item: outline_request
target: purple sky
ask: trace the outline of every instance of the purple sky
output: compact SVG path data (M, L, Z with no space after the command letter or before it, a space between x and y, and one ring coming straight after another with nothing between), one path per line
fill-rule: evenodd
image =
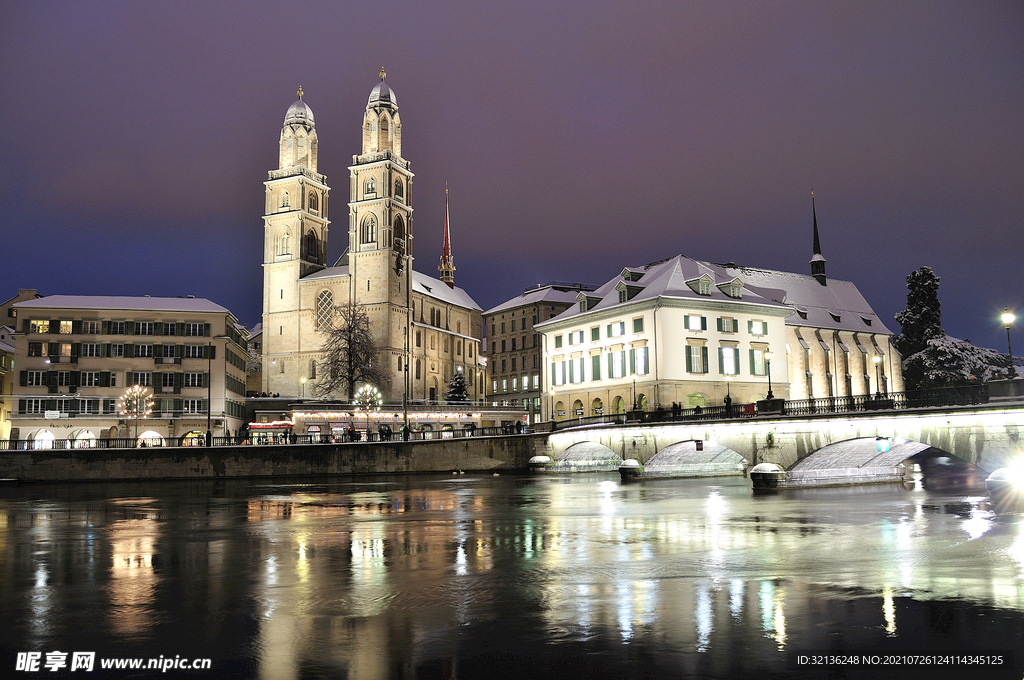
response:
M435 275L442 241L444 184L449 182L456 280L485 310L537 283L554 279L602 283L622 269L682 253L695 258L808 273L811 250L810 188L815 190L822 245L830 276L854 281L891 330L899 331L892 315L905 306L905 276L925 264L942 278L943 324L948 333L1002 350L1007 339L997 315L1006 306L1024 315L1024 6L1019 2L654 2L635 5L619 1L483 3L450 0L442 3L7 2L0 6L0 170L4 248L0 299L31 286L44 293L196 295L224 304L251 327L261 315L263 184L276 159L279 127L300 83L316 116L321 170L334 190L329 258L337 258L346 240L347 165L359 150L361 113L382 65L401 106L404 154L415 176L416 269ZM1024 321L1015 331L1015 354L1024 351Z

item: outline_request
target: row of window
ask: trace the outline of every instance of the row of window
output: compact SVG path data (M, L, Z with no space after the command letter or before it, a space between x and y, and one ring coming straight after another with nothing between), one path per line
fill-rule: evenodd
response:
M626 325L624 321L620 321L607 324L606 329L606 338L616 338L624 336L626 332ZM584 343L584 330L577 330L567 333L568 346L578 345ZM632 320L633 333L642 333L644 329L644 320L641 316ZM590 329L590 341L595 342L600 340L600 326L595 326ZM555 348L561 348L563 345L563 336L561 334L554 336L553 344Z
M371 176L367 178L363 187L364 198L377 198L377 179ZM401 179L395 179L393 198L404 202L404 184ZM382 129L386 130L386 124L382 124L385 126Z
M500 381L501 392L510 392L509 387L511 384L511 392L519 391L521 385L522 391L537 390L541 389L539 373L532 376L532 384L530 375L524 374L521 379L517 376L509 378L502 378ZM492 393L499 393L499 379L492 379Z
M62 357L74 359L83 357L90 358L128 358L199 359L215 359L215 347L208 345L165 345L110 343L78 343L28 342L28 357ZM245 362L238 358L240 365L234 362L240 369L245 370Z
M500 365L497 360L493 360L492 367L492 373L496 374L499 373L499 367L501 373L505 373L510 370L514 372L520 369L526 369L527 356L523 354L520 366L517 368L517 357L512 356L510 360L504 358L500 359ZM532 354L533 364L532 368L539 368L539 354ZM509 360L512 368L508 368Z
M622 378L628 375L647 375L649 371L649 348L643 347L591 355L589 365L590 381L598 381L602 379L603 368L606 372L605 376L610 379ZM552 385L576 384L584 382L586 378L584 370L586 362L583 356L552 362Z
M520 340L518 348L517 345L517 338L513 337L509 340L510 344L510 350L506 339L501 339L499 346L499 341L494 340L491 348L491 354L497 354L500 346L500 352L513 351L517 351L517 349L528 349L527 338L531 336L523 335ZM540 346L539 334L533 334L532 339L533 344L528 347L533 348Z
M19 400L19 414L25 415L32 414L42 414L48 411L55 411L60 413L101 414L109 415L116 413L116 400L107 398L103 399L94 398L68 399L25 398ZM162 414L206 414L208 401L204 399L160 399L154 406L153 417ZM229 409L233 411L238 411L237 404L235 409ZM230 406L234 402L228 402Z
M210 324L199 322L112 321L108 320L74 320L26 319L23 323L23 332L34 334L129 335L147 335L197 337L208 337L210 333Z

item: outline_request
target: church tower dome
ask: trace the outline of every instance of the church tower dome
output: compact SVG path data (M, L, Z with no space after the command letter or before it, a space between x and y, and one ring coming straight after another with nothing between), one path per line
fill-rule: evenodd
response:
M284 121L279 142L279 169L283 169L302 166L315 173L317 172L318 143L313 114L309 106L302 100L303 92L300 85L297 93L300 98L288 108Z
M300 94L300 98L289 107L284 120L284 126L295 125L303 125L310 129L315 126L315 122L313 113L308 105L302 100Z

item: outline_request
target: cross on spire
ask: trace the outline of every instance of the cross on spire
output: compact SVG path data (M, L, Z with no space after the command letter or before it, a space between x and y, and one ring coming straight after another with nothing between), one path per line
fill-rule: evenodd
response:
M384 68L382 66L378 74L382 82L383 81L384 81L387 75Z
M301 85L300 85L297 91L297 94L300 100L302 99L303 94L303 90Z

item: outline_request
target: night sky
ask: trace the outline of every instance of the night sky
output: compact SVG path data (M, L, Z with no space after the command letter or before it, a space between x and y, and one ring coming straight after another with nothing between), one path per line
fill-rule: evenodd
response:
M223 304L250 327L261 320L264 179L276 165L279 128L300 84L316 118L321 170L333 188L329 261L338 257L346 241L348 166L359 149L361 115L382 66L398 99L403 125L403 153L415 174L415 268L435 276L442 241L444 188L448 182L456 280L485 310L539 282L567 279L601 284L622 269L683 253L692 258L809 273L812 186L829 277L852 280L894 333L893 315L905 306L907 273L926 264L940 276L944 328L953 335L1005 351L1006 335L997 315L1007 306L1024 315L1024 5L1020 2L605 2L447 2L144 2L4 2L0 7L0 193L4 251L0 300L32 287L44 294L197 295ZM1015 354L1024 349L1023 322L1015 330Z

